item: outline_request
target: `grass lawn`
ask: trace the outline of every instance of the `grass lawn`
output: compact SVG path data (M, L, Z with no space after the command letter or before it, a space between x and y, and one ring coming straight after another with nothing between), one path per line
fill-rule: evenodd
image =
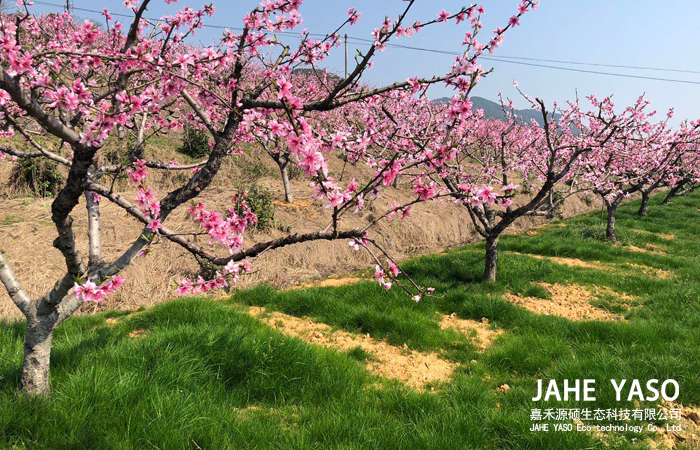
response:
M585 432L530 432L532 408L618 408L653 407L659 402L617 402L609 379L676 379L680 385L679 404L700 405L700 195L696 194L659 207L660 198L653 199L648 218L634 216L638 202L619 208L617 234L623 245L606 244L599 212L550 225L531 235L502 237L498 284L482 284L483 245L474 245L409 261L402 267L422 284L435 287L441 297L416 304L396 289L386 293L373 281L337 287L279 291L264 286L238 293L223 301L192 298L178 300L133 314L113 312L71 319L56 332L52 357L52 398L44 401L17 396L23 345L24 324L0 322L0 449L390 449L532 449L647 448L649 433L610 433L601 438ZM418 391L368 372L362 352L338 352L290 337L246 314L250 304L300 316L419 351L438 352L458 366L449 381ZM561 317L535 314L502 298L507 292L529 297L548 296L539 283L604 287L594 306L625 317L617 322L571 321ZM596 402L533 402L537 379L597 379ZM454 313L461 318L487 321L504 331L483 354L469 338L439 327L441 315ZM597 263L583 267L570 267L537 255L572 258ZM627 309L616 294L635 299L634 307ZM511 388L504 393L498 390L504 383Z

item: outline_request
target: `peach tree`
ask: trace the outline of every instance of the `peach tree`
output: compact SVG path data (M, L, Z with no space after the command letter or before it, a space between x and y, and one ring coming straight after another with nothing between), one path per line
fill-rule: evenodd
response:
M392 39L403 39L434 24L463 24L469 37L481 27L482 6L463 7L451 14L443 10L424 22L407 20L416 0L404 1L398 17L387 17L372 33L373 45L357 58L347 77L330 84L317 80L315 89L307 89L293 75L298 68L316 69L340 43L340 30L357 22L361 14L352 7L336 29L320 40L300 30L300 44L286 45L278 36L300 28L302 0L266 0L243 17L241 31L226 30L216 45L191 45L192 38L216 9L211 4L198 9L186 7L155 22L145 18L151 0L124 0L134 17L130 23L118 22L104 9L104 25L74 21L69 14L32 15L32 1L20 0L18 12L0 15L0 125L2 158L44 158L66 168L67 176L51 205L51 217L56 233L53 245L62 255L66 271L49 291L33 299L21 286L5 253L0 253L0 279L27 322L20 389L29 394L48 395L51 344L54 331L86 302L98 302L118 289L124 281L122 271L139 256L149 254L152 244L164 238L218 267L215 277L177 280L180 294L199 293L233 284L259 254L303 242L346 239L354 246L368 249L377 262L376 276L388 289L400 271L363 229L344 226L343 217L362 208L366 195L377 195L384 171L361 184L355 180L341 180L328 169L329 153L361 154L372 143L368 137L378 129L357 134L354 127L331 129L322 125L324 116L346 108L370 108L389 94L413 90L415 85L450 84L466 94L477 81L473 74L485 46L468 39L457 63L433 78L408 80L374 88L362 83L368 69ZM303 172L332 217L327 226L315 231L293 234L246 246L245 233L258 219L246 203L245 191L232 197L230 207L220 213L197 199L212 184L225 160L241 152L242 145L260 141L284 144L290 162ZM146 146L153 138L188 126L209 132L211 151L200 161L187 165L150 158ZM101 246L100 203L113 202L142 226L142 232L116 257L106 258ZM185 208L210 239L206 246L169 226L168 217L178 208ZM79 253L72 220L83 198L88 219L88 255ZM186 180L168 192L162 192L152 174L161 171L181 171ZM129 152L117 161L105 162L103 157L115 140L129 139ZM530 0L523 0L507 27L499 30L490 49L501 44L504 32L535 4ZM413 283L404 289L419 297L428 291ZM131 183L134 197L117 189L124 183ZM16 146L17 138L25 141L30 150Z

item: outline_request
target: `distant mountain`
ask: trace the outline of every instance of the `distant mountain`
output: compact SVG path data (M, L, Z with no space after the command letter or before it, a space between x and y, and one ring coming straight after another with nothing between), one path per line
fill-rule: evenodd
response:
M323 70L308 68L298 68L293 70L293 74L299 74L308 76L311 75L317 75L321 80L325 75L327 82L335 86L341 82L343 78L331 72L324 72Z
M477 96L472 96L470 99L474 108L483 110L486 117L491 118L504 119L505 116L499 103ZM328 85L335 86L339 83L342 82L343 78L331 72L324 72L323 70L308 68L298 68L293 71L294 74L311 75L316 75L322 79L325 74ZM521 110L515 110L516 115L522 117L523 121L529 123L533 119L542 126L543 122L541 113L533 109L523 109ZM435 99L431 101L434 103L449 103L452 98L446 97ZM554 117L558 118L562 116L555 113Z
M474 108L483 110L486 117L491 118L504 119L505 116L499 103L477 96L472 96L470 99ZM543 121L541 113L533 109L523 109L521 110L515 110L516 115L522 117L524 121L529 123L534 118L540 125L543 125ZM447 97L432 100L436 103L448 103L451 99ZM559 115L554 116L559 118Z

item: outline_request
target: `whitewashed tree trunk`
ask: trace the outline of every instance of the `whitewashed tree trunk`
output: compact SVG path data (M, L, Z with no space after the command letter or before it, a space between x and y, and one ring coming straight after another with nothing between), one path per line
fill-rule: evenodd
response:
M45 316L28 319L25 338L24 353L21 382L21 390L28 394L38 396L48 396L50 392L49 378L51 346L55 322Z
M290 203L294 202L289 175L288 167L289 165L289 160L287 156L282 154L275 154L273 158L280 170L283 187L284 190L285 202Z
M103 264L101 236L100 219L100 212L99 201L97 198L97 194L91 191L86 191L85 196L87 205L88 219L89 256L89 267L96 267Z

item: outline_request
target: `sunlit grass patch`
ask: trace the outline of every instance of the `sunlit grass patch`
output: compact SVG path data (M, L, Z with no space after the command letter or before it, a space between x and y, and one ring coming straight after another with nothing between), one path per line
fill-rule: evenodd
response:
M609 379L677 379L681 386L679 404L700 405L700 241L699 195L694 195L662 208L654 198L647 218L635 217L636 204L621 207L617 227L627 246L662 246L664 253L637 252L599 240L600 215L591 214L540 229L536 234L503 237L498 283L482 284L483 248L478 244L404 262L401 267L423 285L437 287L438 298L415 303L398 291L387 292L371 280L282 291L263 286L237 293L223 301L195 298L181 299L137 312L111 312L71 319L56 332L52 362L52 398L34 401L17 395L23 345L24 325L3 322L0 329L0 448L19 449L366 449L515 449L646 448L647 434L612 434L604 437L572 432L531 433L530 409L591 407L583 402L533 402L537 379L598 379L595 408L632 408L636 405L616 401ZM455 367L448 379L429 382L419 389L367 369L382 360L358 344L340 351L285 334L285 323L277 313L325 325L331 333L341 331L395 347L401 354L434 353ZM573 285L589 293L589 306L625 320L576 320L534 312L507 301L509 294L547 303ZM249 307L264 308L263 321L249 315ZM581 261L591 266L559 263L556 258ZM671 273L671 277L654 276L651 270Z

